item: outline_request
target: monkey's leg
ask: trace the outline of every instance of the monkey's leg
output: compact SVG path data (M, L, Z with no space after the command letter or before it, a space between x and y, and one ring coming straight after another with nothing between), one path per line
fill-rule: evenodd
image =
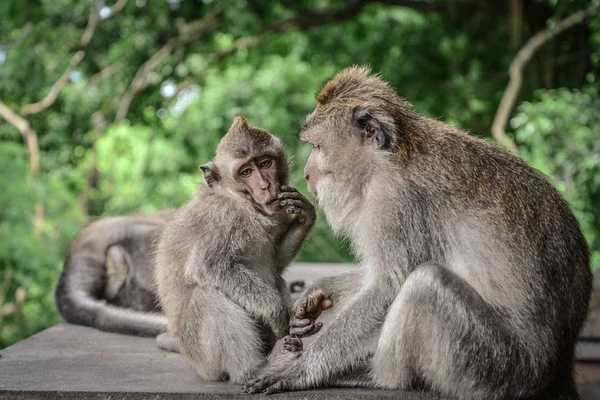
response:
M333 378L329 386L333 387L354 388L374 388L375 384L373 380L369 370L369 366L367 361L364 362L352 372L344 374L336 378Z
M191 363L203 379L212 380L222 380L228 377L232 383L244 383L263 363L267 349L263 348L263 342L256 321L251 318L246 311L223 295L220 291L207 287L198 287L193 292L188 306L184 312L183 325L179 334L179 343L182 352Z
M114 245L108 248L106 255L106 273L107 277L104 294L104 297L109 300L113 299L118 293L121 288L125 283L130 269L129 258L126 250L122 246Z
M534 348L540 345L535 342L535 332L523 331L518 335L502 316L483 300L471 285L449 270L433 264L425 264L420 266L408 276L397 297L390 307L384 323L372 363L373 377L378 384L387 388L406 388L422 383L459 398L498 399L537 398L540 389L546 387L553 374L548 367L549 361L547 355L539 354L537 358L528 353L528 343ZM531 373L532 370L549 372L546 376Z

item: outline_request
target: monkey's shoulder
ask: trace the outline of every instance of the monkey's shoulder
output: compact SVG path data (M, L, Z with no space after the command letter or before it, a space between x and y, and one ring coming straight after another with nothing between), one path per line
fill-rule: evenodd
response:
M205 258L223 257L229 259L245 253L253 249L262 248L272 242L269 238L271 227L274 222L269 218L244 205L243 203L230 198L228 196L206 195L201 194L193 199L175 215L172 221L168 222L161 238L162 248L166 251L182 253L190 253L195 247L196 257Z

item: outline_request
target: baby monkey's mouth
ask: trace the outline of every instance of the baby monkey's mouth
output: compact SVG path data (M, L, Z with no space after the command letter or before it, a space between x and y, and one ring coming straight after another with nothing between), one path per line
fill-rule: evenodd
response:
M273 205L277 203L278 199L277 195L275 195L259 202L256 203L262 206L269 206Z

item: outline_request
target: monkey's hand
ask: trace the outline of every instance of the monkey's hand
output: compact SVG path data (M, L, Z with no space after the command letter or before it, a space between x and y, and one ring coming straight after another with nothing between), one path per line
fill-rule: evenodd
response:
M333 307L333 301L321 291L309 291L299 298L295 303L292 310L292 317L290 323L290 335L298 337L305 337L313 335L320 331L323 323L315 321L323 311Z
M315 209L311 202L308 200L294 188L289 186L280 186L281 191L278 195L279 203L283 211L289 214L294 214L298 216L298 223L302 226L311 227L314 223L316 219L316 214Z

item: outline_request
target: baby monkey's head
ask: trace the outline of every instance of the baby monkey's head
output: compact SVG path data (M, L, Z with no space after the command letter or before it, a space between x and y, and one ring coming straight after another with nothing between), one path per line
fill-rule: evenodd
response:
M242 195L251 200L266 212L270 214L276 211L278 206L278 195L280 187L288 184L289 172L286 156L280 139L265 130L249 125L244 117L237 116L229 130L219 143L214 161L201 166L208 186L215 188L228 189L233 193Z

